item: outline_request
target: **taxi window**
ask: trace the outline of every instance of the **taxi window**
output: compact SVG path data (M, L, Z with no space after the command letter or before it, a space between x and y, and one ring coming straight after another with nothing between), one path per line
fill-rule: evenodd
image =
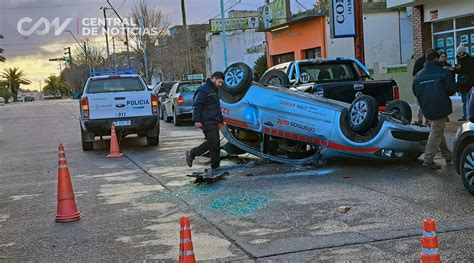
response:
M193 93L198 89L200 85L198 84L183 84L178 87L177 93Z
M94 79L90 81L88 86L87 93L93 94L94 93L103 93L116 92L139 91L143 91L144 87L139 79L139 78L134 77L132 78L116 78L98 79Z

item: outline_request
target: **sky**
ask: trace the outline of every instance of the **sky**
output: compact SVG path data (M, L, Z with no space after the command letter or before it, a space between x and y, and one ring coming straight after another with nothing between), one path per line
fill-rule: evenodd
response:
M97 18L103 18L103 12L99 7L108 6L106 0L0 0L0 33L5 38L0 40L0 47L4 49L3 55L7 58L6 63L0 63L0 72L5 68L16 67L23 69L29 79L32 80L32 84L24 88L39 90L40 83L51 74L58 75L60 71L58 62L48 62L49 58L63 57L63 48L67 47L78 48L74 39L67 30L71 30L76 36L79 41L89 38L105 46L105 39L102 34L92 37L87 28L103 28L99 25L90 25ZM187 24L208 23L208 20L220 16L220 0L186 0ZM171 25L182 24L181 9L181 0L143 0L148 4L161 10L166 16ZM255 10L265 2L264 0L224 0L225 9L242 10ZM122 18L128 17L134 6L138 4L141 0L109 0ZM64 27L56 33L53 26L48 32L44 22L52 24L57 17L57 28ZM302 5L309 8L316 0L298 0ZM292 10L303 8L293 0L291 0ZM116 51L126 50L124 46L116 42ZM108 18L116 18L112 10L107 10ZM18 27L21 23L20 29L22 33L20 33ZM89 23L89 27L83 23Z

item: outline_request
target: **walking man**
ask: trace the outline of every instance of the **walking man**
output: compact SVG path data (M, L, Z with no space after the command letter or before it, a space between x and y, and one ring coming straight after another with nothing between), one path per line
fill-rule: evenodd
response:
M447 145L444 135L444 131L448 115L452 113L452 103L449 96L453 95L456 90L455 84L453 79L448 71L444 69L438 61L438 52L431 52L426 55L426 62L423 69L416 74L413 84L413 91L419 102L422 110L425 116L430 122L431 129L425 151L423 166L434 171L442 167L434 162L434 158L439 148L448 165L452 164L452 154Z
M196 92L194 96L193 115L193 119L196 128L200 128L203 132L205 137L205 142L194 148L185 152L187 166L192 167L193 159L197 156L200 156L208 151L210 152L211 162L211 169L217 169L220 165L220 140L219 131L224 125L224 120L221 112L220 101L218 94L218 89L224 84L224 76L222 72L215 72Z
M416 76L417 73L422 70L426 61L426 56L427 54L436 52L436 50L432 48L428 48L425 52L423 56L415 60L412 76ZM423 112L421 107L419 107L418 111L417 120L414 124L423 125L423 119L424 117ZM428 126L428 121L427 122L426 120L425 125ZM417 99L417 104L420 105L419 101Z

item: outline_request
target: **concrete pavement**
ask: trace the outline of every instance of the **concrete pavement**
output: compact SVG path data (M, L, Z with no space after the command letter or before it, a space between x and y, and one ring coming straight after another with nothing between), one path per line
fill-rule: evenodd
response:
M472 212L474 198L463 188L460 178L450 166L434 173L424 170L418 162L404 163L387 163L347 160L334 160L326 168L294 167L263 162L250 168L234 171L226 179L211 185L193 185L193 179L184 175L206 168L208 159L199 158L192 168L185 167L183 157L184 150L199 143L203 136L192 127L177 127L163 123L159 147L147 147L143 138L127 138L121 142L121 149L125 154L125 158L110 160L105 158L108 148L108 141L97 142L94 152L81 152L77 101L65 100L9 105L0 108L0 163L2 168L0 179L0 261L112 261L177 260L178 254L180 216L189 214L193 231L194 251L198 260L303 261L327 260L332 261L386 261L410 261L419 260L422 220L427 217L434 217L439 224L440 246L443 261L474 261L474 216ZM82 220L67 224L55 224L57 145L60 141L64 144ZM224 160L222 165L256 161L252 156L243 155L238 159ZM448 142L452 142L453 133L459 123L451 121L448 126ZM350 206L348 213L343 214L338 211L338 206ZM459 105L452 120L458 119Z

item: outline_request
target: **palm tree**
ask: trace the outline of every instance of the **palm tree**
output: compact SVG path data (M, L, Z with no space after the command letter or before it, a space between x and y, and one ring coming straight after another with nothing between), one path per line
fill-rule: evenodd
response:
M43 90L45 92L49 92L56 96L58 94L68 94L67 86L64 80L61 76L50 75L45 81L46 84Z
M18 92L20 85L27 85L31 84L31 81L27 79L25 74L22 69L21 71L19 68L15 67L16 68L8 68L3 71L0 76L3 80L0 83L1 84L9 86L13 97L14 103L15 101L16 103L17 99Z

